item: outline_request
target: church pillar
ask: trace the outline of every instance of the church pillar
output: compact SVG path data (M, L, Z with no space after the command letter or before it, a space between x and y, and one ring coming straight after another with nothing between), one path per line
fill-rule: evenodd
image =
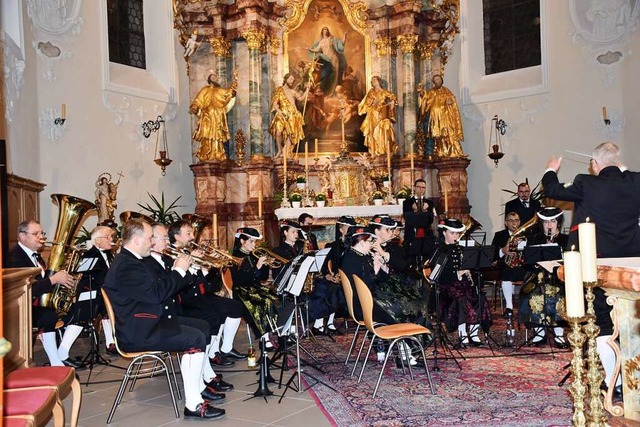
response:
M378 57L380 57L379 63L380 71L380 78L390 86L391 78L390 56L392 52L392 43L390 37L378 37L374 42L375 47ZM391 90L389 86L387 89Z
M215 60L214 61L214 70L218 78L218 82L223 86L226 87L228 82L228 77L226 60L230 55L231 43L220 35L215 37L210 37L209 42L212 48Z
M249 52L249 134L251 160L264 158L262 127L261 89L261 48L265 40L265 33L256 29L248 29L241 34L246 39Z
M433 58L434 52L437 46L433 41L428 41L417 43L418 58L419 62L418 81L416 85L421 84L424 90L428 90L431 86L431 75L433 67ZM431 158L433 154L434 146L433 140L426 137L426 127L422 122L418 122L416 128L416 152L419 158L425 156ZM420 121L420 113L419 108L416 108L417 120Z
M398 44L402 53L403 79L402 96L403 102L404 124L404 142L403 149L400 154L404 154L408 156L411 150L411 145L415 143L416 129L416 87L414 66L414 51L418 36L414 34L406 34L397 36Z

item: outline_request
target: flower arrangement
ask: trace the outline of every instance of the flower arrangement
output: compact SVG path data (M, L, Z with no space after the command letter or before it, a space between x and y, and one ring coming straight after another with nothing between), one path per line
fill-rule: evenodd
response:
M389 176L388 174L384 174L383 176L382 174L382 178L381 176L383 182L385 181L389 181Z
M399 199L406 199L409 197L410 193L411 192L406 189L408 188L402 188L397 192L396 197Z
M302 175L298 175L296 179L296 183L306 183L306 180L304 176Z
M302 196L301 194L297 192L292 192L289 197L290 201L295 202L303 201L302 200Z
M372 199L384 199L384 195L381 191L375 190L372 195Z
M326 195L322 193L318 193L315 197L315 200L318 201L326 201L327 199Z

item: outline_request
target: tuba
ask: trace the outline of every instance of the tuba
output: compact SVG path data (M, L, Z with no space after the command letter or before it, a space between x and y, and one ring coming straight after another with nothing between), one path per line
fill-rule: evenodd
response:
M192 226L193 230L194 239L197 243L199 240L200 235L205 228L212 225L212 222L208 219L199 215L195 214L183 214L182 219L187 222Z
M521 266L524 261L523 256L523 252L517 250L518 242L523 239L526 232L528 230L538 223L538 215L536 214L531 219L521 226L510 235L507 243L509 248L509 253L504 257L504 261L508 267L512 268Z
M469 215L467 220L464 223L465 229L461 236L461 239L464 239L465 237L469 237L470 234L477 230L482 228L482 224L473 217Z
M78 267L81 256L79 249L73 246L73 240L86 214L96 209L95 204L80 198L63 194L51 194L52 201L59 207L58 220L51 252L48 259L48 272L49 276L60 270L65 270L70 273L74 272ZM77 286L82 274L74 274L74 285L70 288L57 284L53 284L53 292L41 296L39 305L54 309L59 317L65 316L69 311L76 298Z

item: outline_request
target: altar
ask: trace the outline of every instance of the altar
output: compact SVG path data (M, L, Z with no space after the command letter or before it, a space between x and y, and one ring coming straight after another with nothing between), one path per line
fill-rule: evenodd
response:
M334 223L340 216L347 215L368 219L377 214L386 214L394 218L399 220L402 215L402 205L396 205L364 206L345 206L319 207L283 208L276 209L274 213L279 220L290 219L297 221L298 217L303 213L307 213L313 216L316 220L315 224L329 224Z

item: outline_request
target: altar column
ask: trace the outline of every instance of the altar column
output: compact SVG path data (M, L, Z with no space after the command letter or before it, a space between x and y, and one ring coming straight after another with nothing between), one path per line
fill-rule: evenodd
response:
M251 159L260 159L264 157L262 129L261 89L261 48L265 40L265 33L257 29L248 29L241 34L246 39L249 53L249 136Z
M380 37L373 41L374 43L377 55L381 58L379 62L380 70L380 78L388 84L390 84L391 80L390 60L390 56L392 52L392 43L390 37ZM365 83L369 86L369 81Z
M408 157L411 145L415 142L416 132L416 91L414 55L413 54L418 38L416 34L407 34L396 37L402 53L403 64L403 86L402 90L404 121L404 146L402 154Z
M229 41L224 39L222 36L216 36L214 37L210 37L209 42L210 43L215 60L215 72L217 76L217 80L222 86L226 87L228 82L228 77L226 60L230 55L230 51L231 45Z

